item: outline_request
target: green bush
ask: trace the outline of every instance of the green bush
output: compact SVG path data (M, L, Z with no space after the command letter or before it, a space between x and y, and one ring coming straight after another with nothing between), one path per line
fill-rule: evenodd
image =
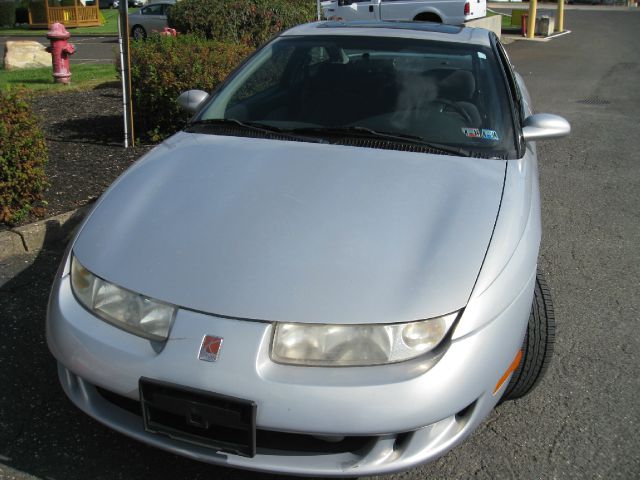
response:
M249 46L243 45L226 44L190 35L180 35L176 37L152 35L145 41L131 42L131 71L135 137L156 142L177 131L183 127L188 115L178 107L176 100L179 94L190 89L213 90L252 50Z
M295 25L312 21L316 18L316 0L181 0L169 12L168 17L169 25L184 33L194 33L202 35L208 38L230 43L241 43L257 47L264 43L277 33Z
M0 27L14 27L16 22L16 6L14 0L0 0Z
M28 100L24 93L16 92L0 91L0 222L11 224L18 222L28 214L42 199L43 192L47 185L46 173L44 169L48 155L44 137L37 124Z

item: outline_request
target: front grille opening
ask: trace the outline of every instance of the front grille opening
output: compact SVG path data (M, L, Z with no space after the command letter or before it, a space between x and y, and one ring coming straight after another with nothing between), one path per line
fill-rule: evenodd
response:
M455 414L455 419L460 422L464 422L468 421L474 410L477 400L461 410Z
M136 415L142 418L142 410L139 401L133 400L127 397L125 397L99 387L96 387L97 392L106 400L111 403L120 408Z
M346 436L340 441L327 441L310 435L289 433L258 429L257 432L257 447L267 450L294 451L308 453L318 453L331 454L353 452L364 449L375 443L377 437L371 436Z
M271 451L329 454L348 453L370 448L377 441L377 436L346 436L339 442L325 440L310 435L281 432L261 429L256 430L256 445L259 453L267 454ZM142 410L139 402L96 386L97 393L104 399L115 406L139 417L142 425ZM183 428L187 428L186 421ZM176 419L171 419L173 423Z
M396 439L394 443L393 450L396 452L402 452L409 443L410 440L413 432L407 432L397 435Z

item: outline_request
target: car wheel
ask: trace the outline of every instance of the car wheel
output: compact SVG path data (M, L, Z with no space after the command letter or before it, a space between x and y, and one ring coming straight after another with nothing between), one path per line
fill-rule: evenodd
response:
M526 333L522 346L522 358L505 391L502 401L517 399L526 395L536 386L544 375L551 361L555 339L555 318L550 291L542 274L539 270L536 277L534 296Z
M135 25L132 29L131 33L132 37L136 40L141 40L145 39L147 35L145 29L140 25Z

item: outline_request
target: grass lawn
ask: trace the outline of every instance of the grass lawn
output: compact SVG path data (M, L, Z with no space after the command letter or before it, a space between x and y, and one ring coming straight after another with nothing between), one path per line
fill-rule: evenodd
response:
M0 89L15 88L25 88L34 92L49 93L73 90L77 90L88 89L102 83L115 81L118 79L114 65L92 64L94 65L81 64L72 66L71 84L68 85L53 83L52 70L50 67L7 71L8 70L0 70Z
M102 26L69 28L68 29L72 36L77 35L94 35L98 36L105 35L117 35L118 29L117 23L118 19L118 9L103 9L99 11L104 16L105 22ZM0 36L34 36L41 37L45 36L48 29L31 29L27 26L12 28L0 28ZM127 12L132 13L138 10L138 8L130 8Z
M520 31L521 25L512 26L511 21L512 21L511 16L511 10L509 13L503 12L499 12L504 14L501 15L501 22L502 30L505 31L512 30L516 30ZM487 16L492 16L500 14L493 11L487 10ZM509 4L510 6L513 4Z

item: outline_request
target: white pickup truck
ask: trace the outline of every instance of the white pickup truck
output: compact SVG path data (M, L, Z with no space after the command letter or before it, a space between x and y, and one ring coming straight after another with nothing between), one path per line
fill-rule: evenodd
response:
M429 21L457 25L461 25L466 21L486 16L486 0L332 0L321 2L324 17L328 19L357 20L374 20Z

